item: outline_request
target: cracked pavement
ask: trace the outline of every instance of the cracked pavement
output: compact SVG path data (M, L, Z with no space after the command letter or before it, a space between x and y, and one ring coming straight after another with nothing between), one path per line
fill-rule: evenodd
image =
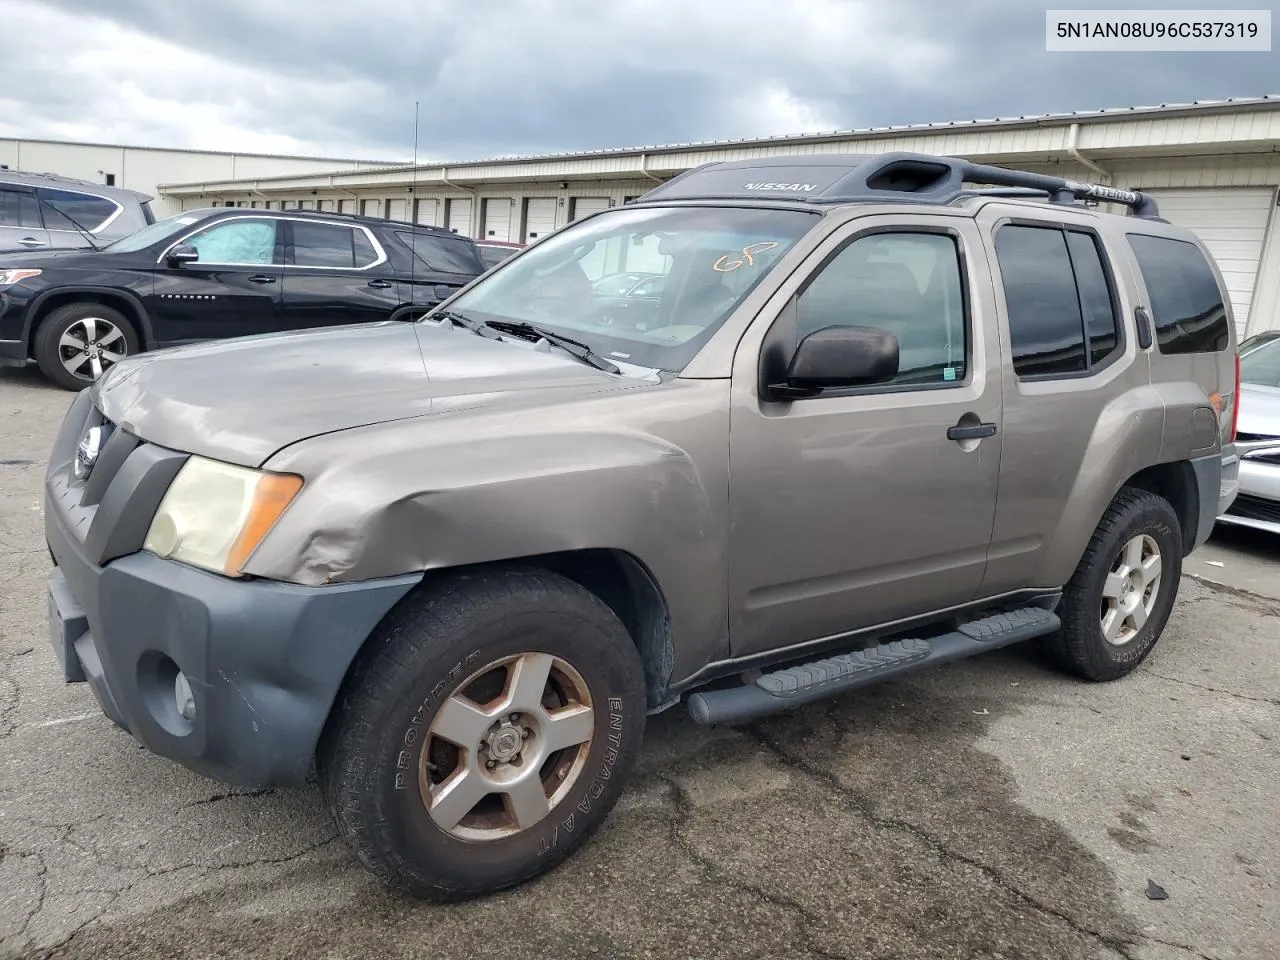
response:
M1261 960L1274 957L1280 925L1280 541L1225 532L1209 546L1223 567L1186 564L1189 573L1224 585L1187 578L1166 636L1137 674L1117 683L1087 686L1054 673L1030 650L1007 650L741 728L700 729L676 710L651 720L637 773L608 823L573 859L539 881L483 901L445 907L415 903L385 892L362 870L333 827L314 789L239 792L148 754L102 716L86 685L63 685L45 635L43 581L48 564L40 532L39 491L43 457L70 395L45 385L33 371L0 370L0 811L0 958L322 957L326 958L539 956L631 958L975 958L1021 960ZM1145 898L1148 878L1169 891L1165 902Z

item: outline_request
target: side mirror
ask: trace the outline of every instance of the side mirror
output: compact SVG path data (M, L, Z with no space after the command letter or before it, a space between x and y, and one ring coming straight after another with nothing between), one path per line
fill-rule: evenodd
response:
M830 326L811 333L800 342L788 366L783 383L770 385L770 390L778 399L798 399L817 395L824 389L863 386L891 381L897 376L899 368L899 345L897 336L878 328L856 326Z
M187 244L180 244L171 249L166 258L168 262L175 266L185 263L195 262L199 260L199 252L193 245Z

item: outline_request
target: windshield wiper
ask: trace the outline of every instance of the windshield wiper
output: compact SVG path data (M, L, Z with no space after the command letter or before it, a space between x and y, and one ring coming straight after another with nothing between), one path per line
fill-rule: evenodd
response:
M535 325L521 321L491 321L484 325L497 331L520 335L531 336L546 340L564 350L572 356L596 368L612 374L621 374L621 369L605 358L598 355L585 343Z
M499 334L490 324L473 319L455 311L446 310L433 312L428 318L439 317L483 337L494 339L500 338Z

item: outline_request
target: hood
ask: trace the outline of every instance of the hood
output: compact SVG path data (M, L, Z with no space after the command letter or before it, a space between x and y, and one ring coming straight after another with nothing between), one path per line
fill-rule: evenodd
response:
M95 402L109 420L152 443L239 464L256 467L286 445L321 434L394 420L505 404L519 408L574 391L586 394L645 386L643 381L610 375L581 363L556 350L535 349L534 344L487 339L465 330L417 323L385 322L212 342L137 356L117 365L93 389Z
M1237 425L1237 434L1245 436L1251 435L1263 437L1280 437L1280 389L1256 384L1242 383L1240 391L1240 407Z

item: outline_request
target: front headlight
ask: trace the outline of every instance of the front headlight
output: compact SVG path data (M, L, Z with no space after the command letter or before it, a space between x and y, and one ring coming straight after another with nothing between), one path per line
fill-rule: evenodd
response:
M143 546L158 555L230 576L238 576L245 562L302 487L302 478L295 475L268 473L193 456L188 459L170 485L152 521Z
M42 271L38 269L0 269L0 286L6 286L15 284L24 279L35 277L40 275Z

